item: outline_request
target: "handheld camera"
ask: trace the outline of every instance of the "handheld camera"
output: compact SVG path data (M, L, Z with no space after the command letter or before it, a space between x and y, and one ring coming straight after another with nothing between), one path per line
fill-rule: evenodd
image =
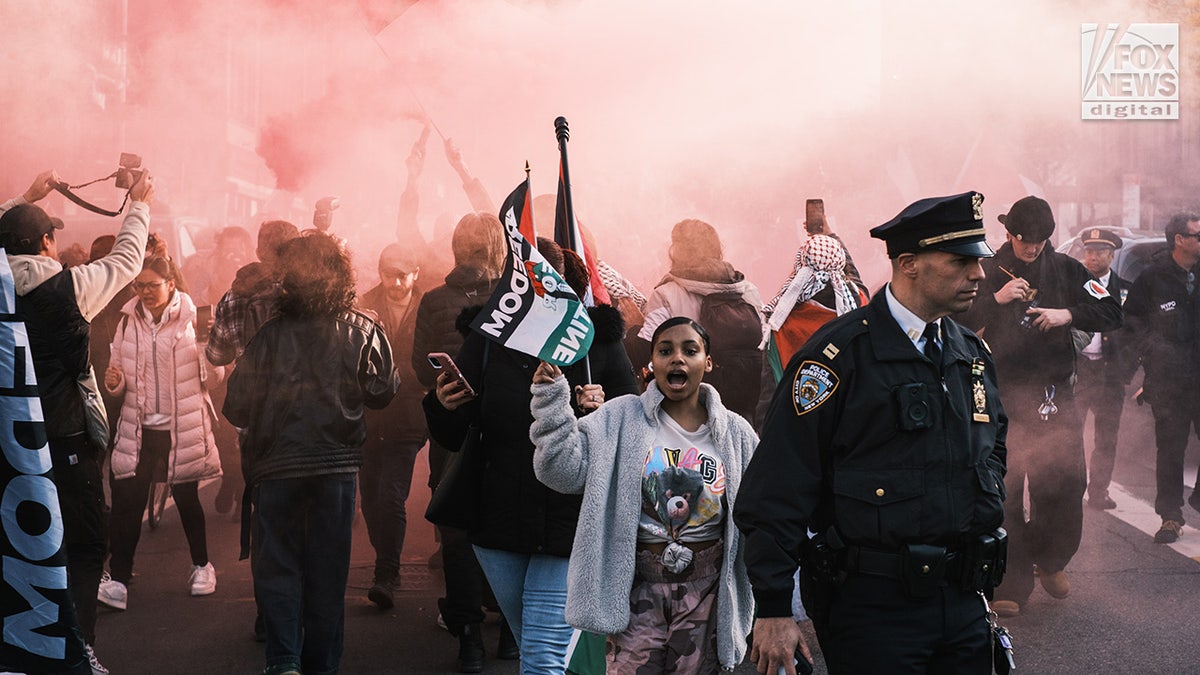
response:
M128 190L132 188L141 178L144 172L140 170L142 163L142 158L135 154L121 152L119 160L119 167L116 173L115 184L116 188Z

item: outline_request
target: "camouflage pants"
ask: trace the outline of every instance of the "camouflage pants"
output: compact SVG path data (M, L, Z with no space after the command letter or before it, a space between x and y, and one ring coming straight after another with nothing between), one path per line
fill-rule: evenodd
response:
M692 565L682 573L674 574L663 568L659 555L646 551L637 552L635 575L630 597L630 623L623 633L607 636L606 654L607 673L625 675L658 675L668 673L707 674L720 672L715 638L717 593L724 547L719 543L695 554Z

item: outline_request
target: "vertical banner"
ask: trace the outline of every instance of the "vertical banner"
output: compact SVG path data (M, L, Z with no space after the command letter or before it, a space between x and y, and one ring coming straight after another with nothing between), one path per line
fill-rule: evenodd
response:
M24 323L15 318L15 294L13 278L5 253L0 248L0 448L4 460L0 461L0 523L4 532L0 540L0 566L3 582L0 586L0 613L3 622L0 649L0 670L28 673L53 673L72 672L67 663L80 665L90 673L68 587L63 523L55 484L51 477L51 458L28 338Z

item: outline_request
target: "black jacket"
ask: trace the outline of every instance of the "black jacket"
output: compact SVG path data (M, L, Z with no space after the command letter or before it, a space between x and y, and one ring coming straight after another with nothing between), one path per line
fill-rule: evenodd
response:
M989 345L1005 386L1029 386L1037 388L1052 384L1067 392L1075 369L1075 349L1070 328L1091 332L1116 330L1122 323L1122 309L1115 297L1088 285L1100 286L1081 263L1047 247L1033 263L1026 264L1015 257L1011 244L1005 243L993 257L981 261L987 276L971 309L955 317L963 325L980 333ZM1073 318L1071 324L1045 332L1021 325L1030 303L1014 302L1003 305L996 303L994 294L1012 279L1001 267L1028 281L1037 292L1035 302L1042 308L1070 309Z
M394 399L384 409L367 411L366 416L368 447L377 446L384 451L396 451L395 444L408 444L423 445L428 436L421 401L426 390L420 383L412 366L413 347L417 313L424 294L419 287L414 287L407 314L397 328L387 330L387 338L392 350L392 359L399 377L399 388ZM378 284L361 297L360 308L373 313L381 325L387 312L386 290Z
M76 301L74 278L66 268L24 294L16 296L16 316L23 321L27 332L47 436L52 439L83 433L86 429L85 405L78 381L92 369L89 360L89 324L82 314Z
M456 330L456 320L465 308L482 304L490 296L496 280L488 277L481 269L459 264L445 278L445 283L427 292L423 297L417 312L411 359L411 365L421 386L428 390L435 385L437 374L426 357L431 352L444 352L454 356L463 343L463 335Z
M231 424L245 429L241 444L243 469L248 487L261 480L356 472L361 464L365 434L364 407L382 408L392 400L399 382L392 364L391 348L381 327L364 314L351 310L336 317L301 318L281 315L267 322L251 340L230 377L223 412Z
M789 362L768 413L758 448L746 471L734 517L745 536L746 562L761 616L789 616L793 576L808 529L824 533L833 524L846 544L894 550L907 543L956 546L999 526L1003 519L1007 419L1000 401L994 364L982 340L949 319L943 318L943 377L907 337L889 311L885 293L880 291L868 305L826 323ZM929 428L910 430L915 400L925 400Z
M480 375L485 339L472 331L455 359L467 380L480 392L480 399L450 412L441 407L432 391L424 400L431 438L446 448L460 448L468 424L473 421L481 426L483 451L488 461L481 493L484 506L469 536L472 543L480 546L526 554L570 556L582 495L566 495L553 491L538 481L533 471L533 446L529 434L532 423L530 387L539 359L492 343L488 348L486 374ZM606 400L639 391L631 364L623 346L624 326L620 313L608 305L588 309L597 331L588 355L593 382L603 385ZM572 387L585 381L582 361L563 369ZM479 309L471 308L459 322L465 328Z
M1186 285L1188 272L1175 263L1168 254L1143 271L1129 291L1124 309L1129 322L1129 339L1123 362L1126 366L1126 382L1140 364L1145 369L1144 388L1145 399L1154 405L1185 397L1189 400L1197 400L1197 379L1200 375L1200 289L1188 296ZM1200 273L1200 269L1194 269L1193 274Z

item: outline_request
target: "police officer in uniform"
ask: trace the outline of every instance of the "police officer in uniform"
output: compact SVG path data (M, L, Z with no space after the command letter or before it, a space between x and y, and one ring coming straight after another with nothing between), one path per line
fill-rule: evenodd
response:
M1200 433L1200 313L1200 288L1197 281L1200 269L1200 215L1183 213L1172 217L1165 230L1170 254L1157 260L1138 277L1129 292L1126 309L1130 324L1130 344L1137 346L1144 373L1144 399L1152 406L1157 449L1155 510L1163 521L1153 540L1157 543L1172 543L1181 536L1184 519L1182 511L1184 457L1191 429ZM1200 512L1200 492L1194 490L1187 501Z
M1009 417L1007 494L1005 527L1009 533L1009 563L1005 583L996 590L995 610L1002 616L1017 615L1033 591L1036 564L1042 587L1055 599L1067 598L1071 589L1065 568L1079 547L1083 520L1083 498L1087 480L1082 423L1073 395L1076 354L1073 330L1104 333L1121 327L1121 306L1081 263L1047 245L1056 225L1049 204L1031 195L1015 202L1008 213L999 217L1007 231L1007 242L984 265L987 278L973 307L957 319L982 335L990 345L1003 386L1003 400ZM1031 517L1026 521L1023 504L1027 478Z
M1103 510L1116 508L1116 504L1107 493L1114 467L1120 421L1125 395L1123 371L1118 361L1121 351L1123 330L1094 333L1077 360L1077 380L1075 389L1081 422L1090 409L1094 419L1094 440L1089 469L1087 505L1093 508ZM1084 248L1083 264L1093 276L1122 305L1129 292L1129 283L1117 275L1111 268L1115 251L1123 246L1122 238L1107 229L1090 228L1083 231L1081 238Z
M812 620L830 673L912 672L990 673L991 649L983 595L997 582L1002 563L1006 417L1000 401L992 359L983 341L947 317L970 307L985 277L979 259L994 254L985 242L980 193L922 199L870 233L885 242L892 262L892 282L867 305L827 323L793 356L772 401L757 451L746 471L734 518L745 534L746 563L757 603L752 657L761 673L793 672L793 651L810 655L790 611L794 573L800 561L802 598Z

